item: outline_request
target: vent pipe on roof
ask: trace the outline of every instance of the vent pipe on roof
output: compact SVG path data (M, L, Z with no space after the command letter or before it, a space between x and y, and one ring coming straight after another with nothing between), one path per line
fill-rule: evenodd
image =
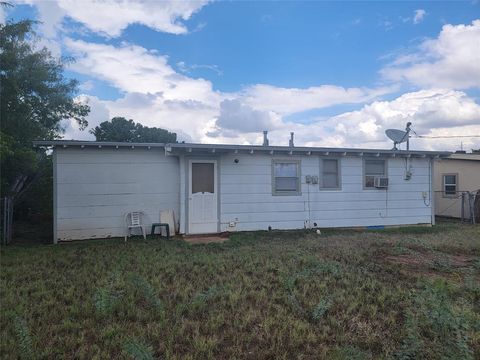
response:
M294 147L294 132L291 132L290 135L289 145L290 147Z
M263 133L263 146L269 146L269 141L267 137L268 131L264 130Z

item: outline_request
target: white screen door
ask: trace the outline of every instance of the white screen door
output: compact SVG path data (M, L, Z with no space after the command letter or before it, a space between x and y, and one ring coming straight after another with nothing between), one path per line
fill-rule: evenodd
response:
M190 160L189 167L189 227L188 232L192 234L211 233L216 233L218 224L217 201L217 165L216 160Z

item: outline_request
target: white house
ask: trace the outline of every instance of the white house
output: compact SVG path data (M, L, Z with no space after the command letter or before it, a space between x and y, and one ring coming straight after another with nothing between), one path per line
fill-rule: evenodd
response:
M53 148L54 168L54 242L81 239L116 237L124 236L126 232L124 218L126 212L140 210L145 213L144 222L147 226L159 221L159 211L173 208L179 233L188 234L211 233L230 231L340 227L363 227L434 223L433 188L433 159L450 155L442 152L309 147L283 146L217 145L199 144L119 143L53 140L37 141L33 145Z

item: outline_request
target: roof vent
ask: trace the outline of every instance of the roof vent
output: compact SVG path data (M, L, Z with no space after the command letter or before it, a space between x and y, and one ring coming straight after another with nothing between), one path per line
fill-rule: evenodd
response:
M269 131L264 130L263 133L263 146L269 146L269 141L267 136L268 132Z
M294 132L291 132L290 135L289 145L290 147L294 147Z

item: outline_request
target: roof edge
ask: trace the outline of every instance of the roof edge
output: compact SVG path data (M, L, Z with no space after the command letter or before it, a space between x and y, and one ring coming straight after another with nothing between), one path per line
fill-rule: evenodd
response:
M397 150L375 149L353 148L308 147L297 146L293 147L287 146L240 145L228 144L210 144L188 143L147 143L125 142L84 141L72 140L40 140L32 142L35 147L79 147L83 148L88 147L95 147L99 148L106 147L113 147L117 148L124 147L133 148L137 147L142 148L164 148L169 152L185 149L188 153L194 149L199 150L250 151L291 152L322 153L343 153L358 154L362 153L373 154L393 154L406 156L411 155L416 155L434 157L449 157L452 153L447 151Z

